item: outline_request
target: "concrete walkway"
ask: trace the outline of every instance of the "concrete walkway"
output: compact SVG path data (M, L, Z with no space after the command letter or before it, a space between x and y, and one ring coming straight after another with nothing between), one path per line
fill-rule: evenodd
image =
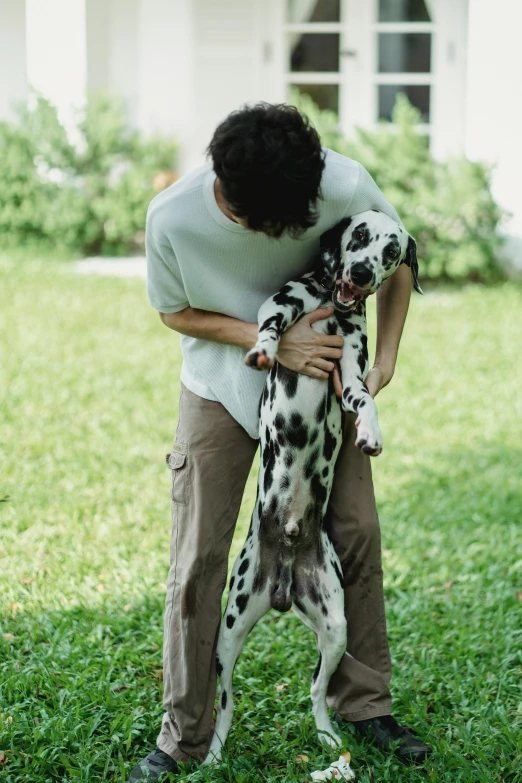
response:
M144 279L146 278L146 261L145 257L137 257L118 258L110 257L94 257L84 259L75 263L75 270L81 274L95 274L108 276L127 277L138 277Z

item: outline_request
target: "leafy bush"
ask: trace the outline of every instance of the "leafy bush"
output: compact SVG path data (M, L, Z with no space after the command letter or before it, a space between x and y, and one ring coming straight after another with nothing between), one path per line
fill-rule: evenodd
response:
M442 161L436 160L430 152L427 137L416 130L421 116L403 94L399 94L393 113L393 123L380 122L375 130L357 129L353 141L345 138L339 127L337 116L332 112L319 110L310 98L297 93L292 96L292 102L308 115L317 129L325 146L359 161L368 169L389 201L393 204L407 228L417 240L421 276L425 278L460 280L491 280L502 275L495 259L501 243L498 228L503 213L491 194L491 167L483 163L470 161L463 157Z
M157 138L145 139L127 128L123 103L99 94L90 97L69 134L59 121L56 110L48 100L36 95L31 107L19 109L19 120L16 124L0 123L0 179L3 184L0 194L0 242L3 246L37 243L63 247L86 254L100 253L123 254L142 246L146 209L156 191L169 182L169 177L157 177L158 173L173 171L176 155L176 144L171 140Z

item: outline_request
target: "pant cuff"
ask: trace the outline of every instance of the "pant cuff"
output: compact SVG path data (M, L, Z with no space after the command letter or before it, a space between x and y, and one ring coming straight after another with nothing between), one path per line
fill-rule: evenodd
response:
M173 742L167 742L162 739L158 738L157 743L157 747L171 757L173 760L183 762L192 761L193 759L185 753L180 750Z
M353 722L387 715L391 715L391 701L385 702L379 705L374 705L363 710L355 712L336 712L344 721Z

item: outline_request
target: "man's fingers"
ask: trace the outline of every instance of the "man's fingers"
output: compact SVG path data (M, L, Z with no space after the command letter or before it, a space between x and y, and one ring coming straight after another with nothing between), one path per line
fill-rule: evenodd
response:
M334 310L333 306L325 308L321 308L303 317L308 321L309 325L310 324L318 320L324 319L332 315Z
M311 360L311 366L327 372L332 372L335 367L334 363L326 360L320 357L318 357Z
M344 338L340 335L326 335L315 332L314 337L314 342L322 346L327 346L331 347L342 348L344 344Z
M332 374L334 390L338 398L341 398L343 389L340 375L339 368L335 366Z
M304 374L317 379L324 380L328 380L330 373L320 369L312 365L308 365L301 371L303 375Z
M335 347L331 347L321 345L314 347L314 352L316 356L323 358L330 359L340 359L342 356L342 349Z

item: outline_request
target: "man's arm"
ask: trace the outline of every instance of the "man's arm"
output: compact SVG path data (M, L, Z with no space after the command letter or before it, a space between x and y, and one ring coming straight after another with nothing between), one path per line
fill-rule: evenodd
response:
M181 334L196 338L227 344L236 345L249 351L255 344L257 337L257 324L252 324L218 313L188 307L178 312L169 314L160 313L160 318L166 326Z
M411 277L410 270L405 264L401 264L399 268L392 276L388 278L377 292L377 328L376 351L374 365L365 380L366 384L371 395L375 397L378 392L389 383L394 373L400 341L408 309L411 291Z
M335 366L332 360L341 358L343 339L340 335L323 335L313 330L310 325L316 320L329 317L333 311L333 307L318 310L303 317L285 332L279 343L278 360L290 369L325 381ZM189 307L175 313L160 313L160 318L165 325L175 331L188 336L221 343L236 345L248 351L257 343L258 326L221 314Z

